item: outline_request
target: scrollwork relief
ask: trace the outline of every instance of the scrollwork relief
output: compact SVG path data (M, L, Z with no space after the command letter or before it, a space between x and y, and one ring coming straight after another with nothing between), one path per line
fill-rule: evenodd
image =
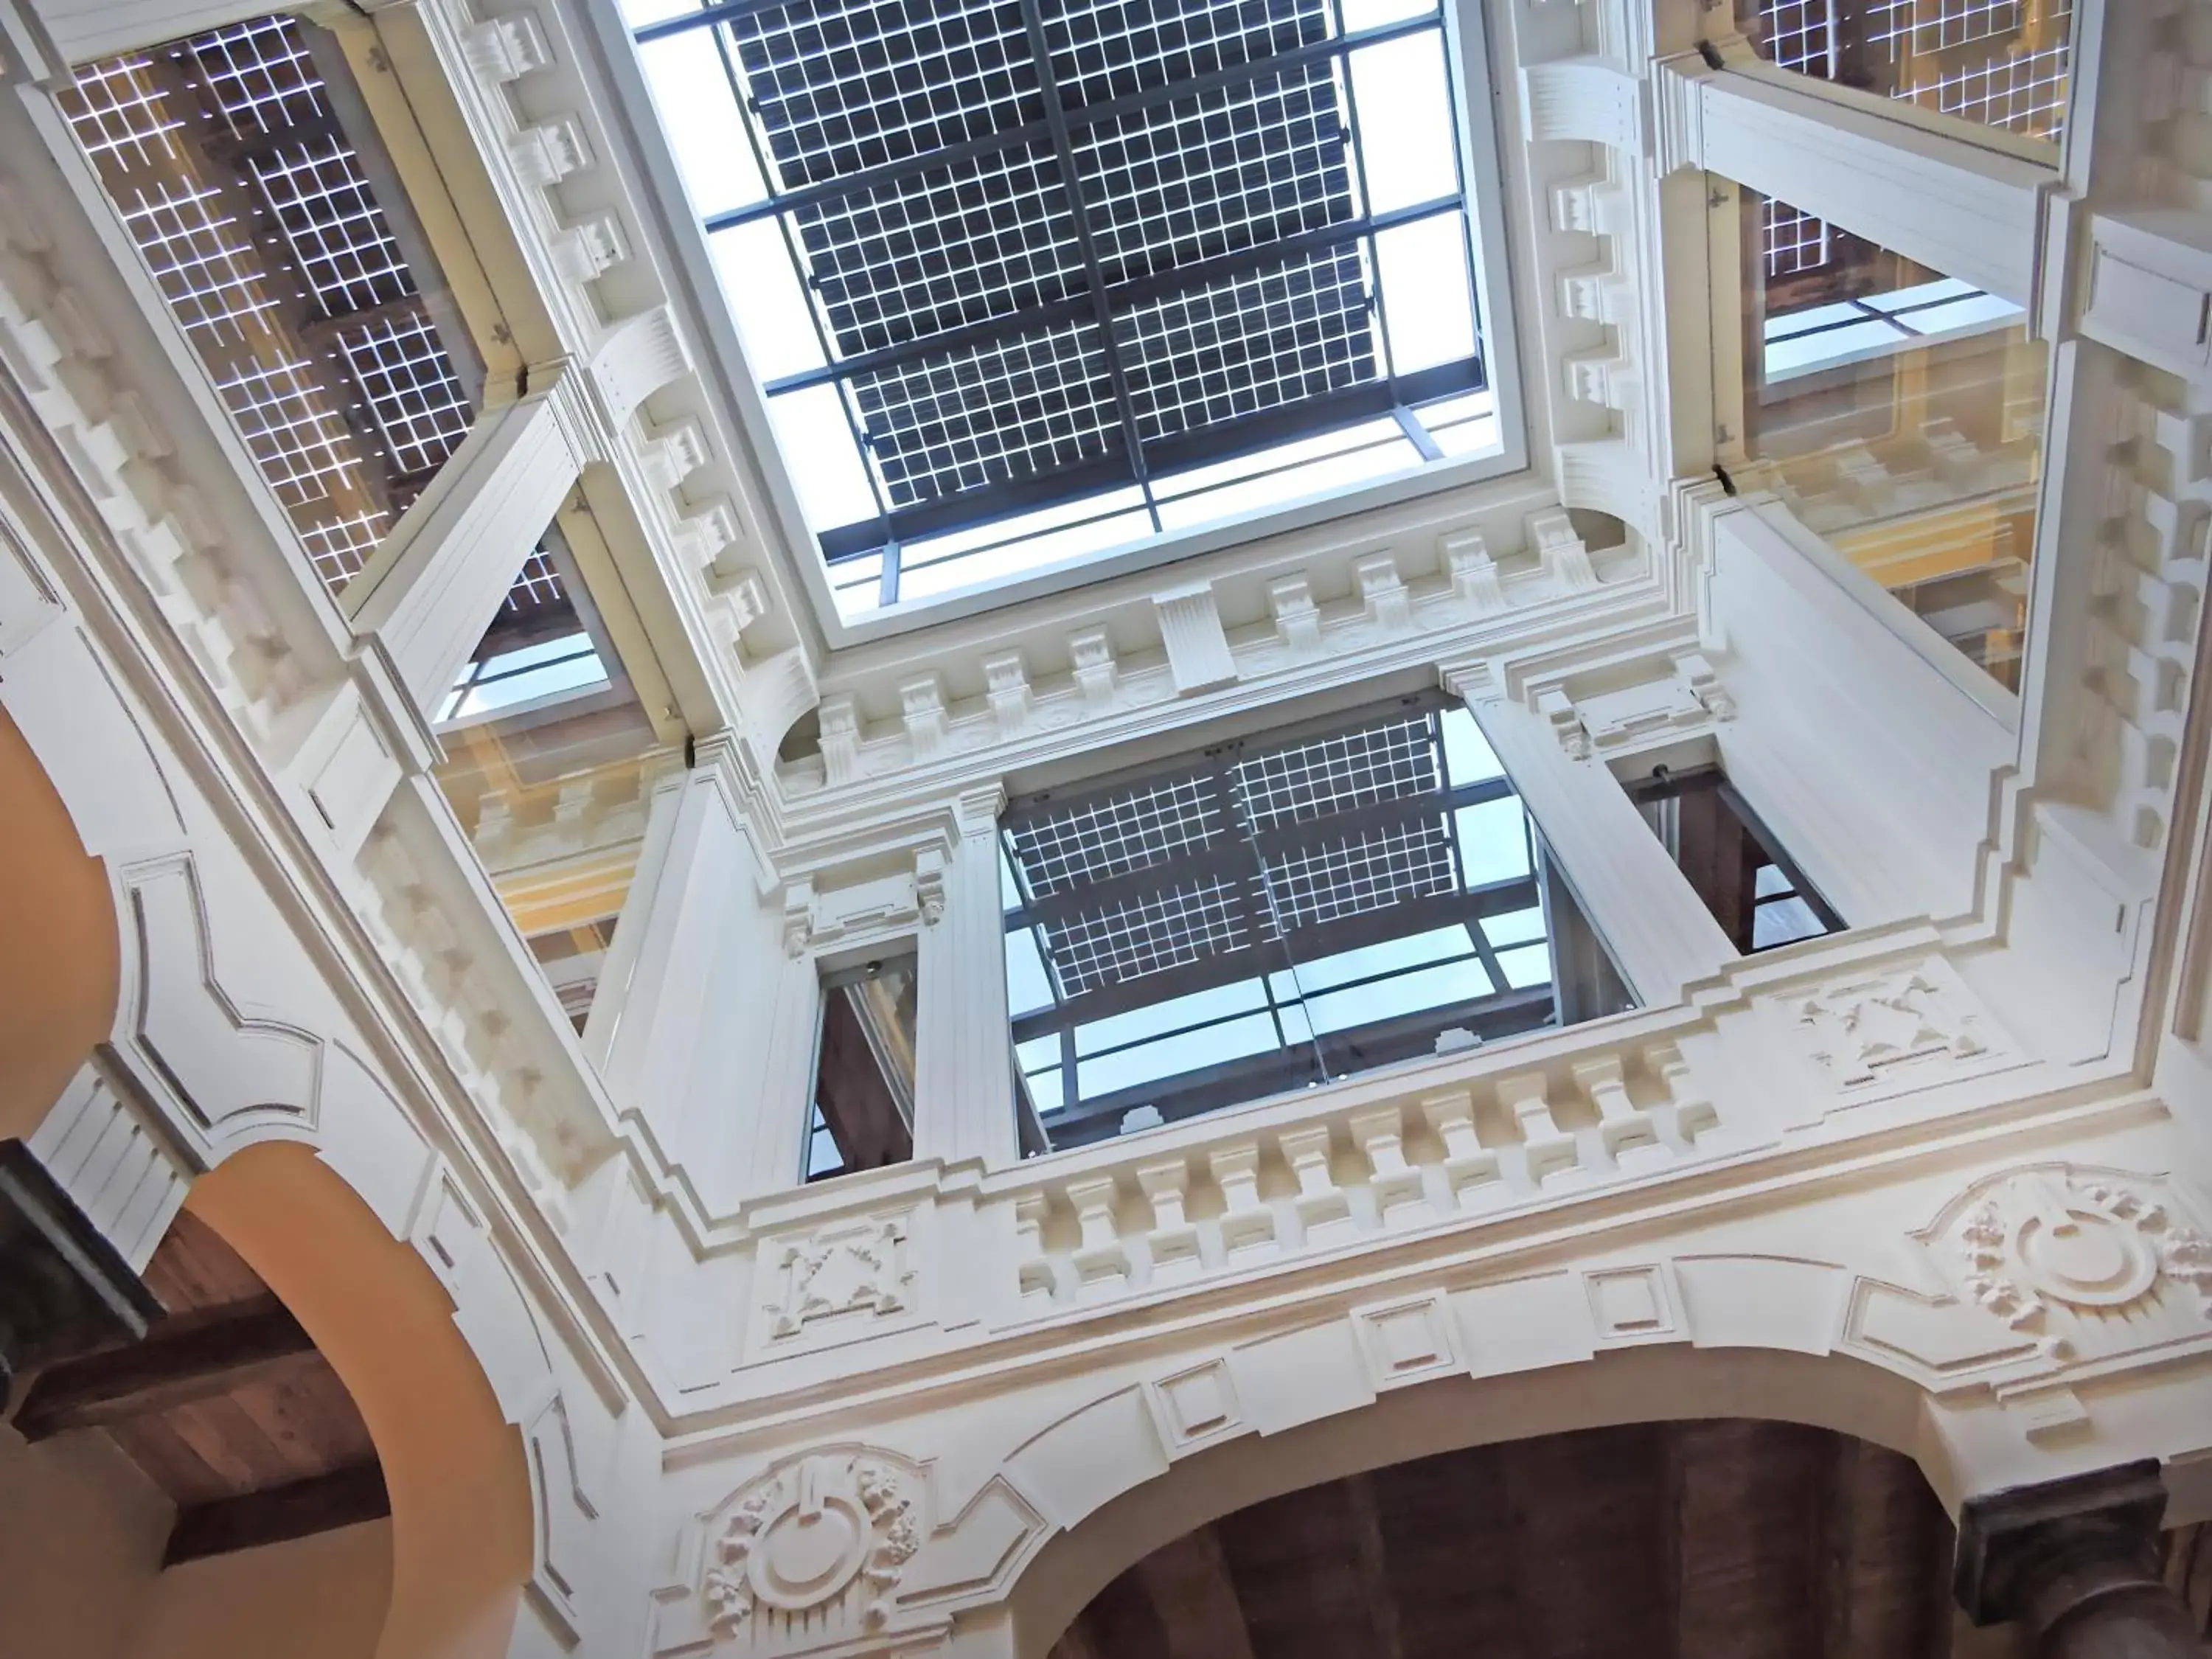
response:
M1931 1085L1962 1074L1996 1069L2020 1058L1947 963L1935 958L1919 964L1834 981L1787 1004L1789 1018L1806 1053L1838 1091L1856 1098Z
M884 1622L891 1610L890 1597L921 1545L922 1531L914 1472L888 1455L861 1451L811 1455L766 1474L740 1493L713 1542L701 1589L713 1633L726 1639L750 1626L763 1640L786 1633L795 1624L841 1609L871 1628Z

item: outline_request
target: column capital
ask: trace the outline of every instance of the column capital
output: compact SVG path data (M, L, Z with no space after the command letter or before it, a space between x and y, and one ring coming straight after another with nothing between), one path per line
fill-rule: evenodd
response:
M994 835L999 817L1006 805L1007 794L1001 781L995 781L962 791L954 802L954 821L960 835L964 837L979 837Z
M2188 1609L2164 1583L2158 1540L2166 1497L2157 1461L2144 1461L1970 1498L1961 1508L1954 1580L1956 1598L1977 1626L2018 1620L2027 1626L2038 1659L2197 1659L2203 1650Z
M1465 659L1438 663L1437 670L1439 684L1447 693L1468 705L1499 701L1506 695L1504 680L1489 659Z

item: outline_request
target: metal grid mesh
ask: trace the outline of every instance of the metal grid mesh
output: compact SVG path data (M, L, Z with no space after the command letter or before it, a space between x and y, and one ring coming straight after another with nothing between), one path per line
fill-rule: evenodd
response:
M125 228L140 250L173 316L188 334L204 331L220 342L241 345L249 328L263 335L268 332L268 316L280 303L264 284L265 264L260 251L217 188L156 179L134 188L118 204Z
M186 48L202 73L207 90L230 132L239 137L271 135L293 128L326 122L331 115L322 93L322 81L300 30L287 19L274 15L253 20L192 38Z
M1358 247L1345 246L1235 276L1133 310L1114 319L1140 434L1146 441L1299 401L1372 378L1377 373L1362 259Z
M79 70L63 106L172 312L196 349L264 479L290 518L313 567L333 589L357 573L404 503L467 434L472 406L421 303L399 245L331 108L302 26L289 17L270 15ZM346 411L365 402L385 442L380 455ZM535 586L559 592L550 564Z
M151 58L133 55L88 66L79 71L67 103L77 141L95 163L106 160L125 167L147 168L161 160L174 160L178 151L170 136L183 126L150 80Z
M1769 0L1762 12L1767 46L1771 60L1777 66L1831 79L1835 72L1834 0Z
M797 0L733 18L727 26L786 189L811 184L988 135L1042 116L1042 100L1020 6L1012 0L965 0L915 9L893 0L853 5L844 0Z
M1440 817L1351 834L1324 846L1289 854L1268 861L1266 886L1276 929L1285 931L1382 910L1407 900L1454 892L1459 887L1449 835Z
M1271 56L1328 38L1327 5L1310 0L1203 0L1184 6L1170 0L1127 0L1111 5L1046 0L1040 9L1056 81L1069 107L1090 106Z
M339 336L349 368L367 397L373 415L387 443L387 466L393 474L414 477L434 471L467 437L473 414L428 319L409 310L393 316L377 317Z
M1013 848L1030 892L1040 899L1154 866L1211 845L1224 828L1213 793L1200 778L1174 777L1061 811L1024 818L1011 831Z
M1051 147L1037 143L970 158L923 173L905 174L794 214L838 350L848 357L1057 300L1082 286L1083 269L1077 231L1060 184Z
M557 570L550 554L542 546L533 550L522 566L508 592L506 606L510 612L520 612L562 601L566 595Z
M2063 45L1945 74L1925 90L1915 90L1915 101L1931 104L1942 112L2015 132L2056 137L2063 125L2069 78L2068 50Z
M992 341L946 356L909 362L874 374L854 376L853 386L888 498L896 507L920 504L954 492L1015 480L1099 459L1119 443L1119 418L1093 325L1085 322Z
M1779 276L1814 270L1828 263L1833 250L1832 233L1828 222L1770 197L1762 200L1762 242L1768 276Z
M391 527L390 516L380 510L368 510L342 518L331 518L301 527L301 542L319 576L331 591L337 591L362 569Z
M2021 0L1874 0L1868 9L1868 41L1899 55L1905 49L1915 54L1927 54L1990 40L2008 40L2018 33L2025 21Z
M283 231L302 274L326 315L335 317L399 301L415 292L404 258L350 148L333 137L323 137L300 143L287 143L253 155L249 164L272 215Z
M1430 793L1442 784L1430 719L1422 715L1370 725L1262 755L1238 764L1236 780L1246 815L1255 828L1264 830L1281 823L1308 821L1352 807Z
M700 25L726 46L736 112L768 159L771 197L715 222L780 215L830 339L829 365L770 384L771 398L827 380L842 383L860 428L878 521L822 526L833 557L865 555L882 540L926 538L1147 477L1139 445L1184 435L1167 465L1237 452L1258 441L1240 429L1212 442L1200 428L1313 401L1313 428L1342 417L1325 394L1382 379L1364 229L1340 249L1285 255L1274 244L1358 221L1340 56L1240 70L1290 51L1328 46L1337 35L1330 0L956 0L920 9L893 0L784 0ZM1291 437L1304 431L1286 414L1268 429Z
M358 447L338 410L331 405L311 362L283 357L273 362L240 368L216 384L266 481L286 507L307 507L331 498L336 480L351 481L363 463Z
M1125 982L1242 947L1248 940L1235 883L1217 878L1165 889L1153 896L1111 903L1045 929L1048 945L1066 995L1073 996L1098 987Z
M1340 118L1333 65L1324 62L1275 72L1100 121L1079 136L1074 149L1080 187L1102 264L1113 282L1146 276L1238 248L1325 228L1352 217L1347 143Z

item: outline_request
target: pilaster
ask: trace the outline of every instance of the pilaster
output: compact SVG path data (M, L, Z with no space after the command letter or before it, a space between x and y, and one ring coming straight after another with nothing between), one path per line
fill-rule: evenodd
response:
M996 823L1005 800L1004 789L994 784L963 793L953 812L956 836L945 871L941 906L933 919L926 907L919 947L919 1019L915 1138L916 1158L982 1158L994 1165L1013 1163L1018 1156L1007 1030L1004 925Z
M1468 703L1584 910L1641 1005L1659 1008L1680 1002L1686 986L1715 975L1737 958L1735 951L1607 766L1589 754L1573 755L1545 717L1517 699L1485 667L1447 666L1441 676L1447 689Z

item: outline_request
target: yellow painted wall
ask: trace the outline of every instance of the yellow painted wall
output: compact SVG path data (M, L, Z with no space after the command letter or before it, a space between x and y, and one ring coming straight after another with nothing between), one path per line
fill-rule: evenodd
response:
M0 1651L11 1659L111 1659L120 1653L140 1607L153 1588L173 1514L168 1500L104 1434L77 1432L29 1445L11 1428L0 1425Z
M0 948L0 1138L28 1138L113 1018L118 994L118 937L106 875L100 862L86 854L62 801L12 720L0 712L0 917L5 917L5 948Z
M381 1520L277 1544L179 1565L162 1571L146 1596L121 1659L370 1659L380 1638L389 1600L392 1574L392 1522Z

